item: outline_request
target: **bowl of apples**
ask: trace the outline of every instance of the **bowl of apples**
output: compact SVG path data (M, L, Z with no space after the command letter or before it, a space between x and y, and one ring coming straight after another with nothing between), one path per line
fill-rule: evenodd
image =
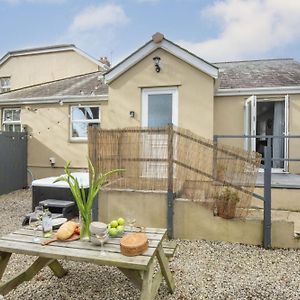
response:
M108 224L108 233L110 237L114 238L118 237L122 237L124 233L125 229L125 222L124 218L121 218L120 216L120 218L113 220Z

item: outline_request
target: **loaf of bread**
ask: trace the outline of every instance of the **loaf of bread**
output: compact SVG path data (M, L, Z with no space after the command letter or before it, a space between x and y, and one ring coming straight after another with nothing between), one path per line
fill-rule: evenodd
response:
M76 223L72 221L67 221L69 222L64 223L58 230L56 235L58 240L66 240L71 237L74 233L77 226L77 223Z

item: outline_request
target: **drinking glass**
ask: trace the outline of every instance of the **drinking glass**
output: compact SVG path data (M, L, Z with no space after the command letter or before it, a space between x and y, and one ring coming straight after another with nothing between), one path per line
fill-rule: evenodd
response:
M35 209L35 213L37 216L40 222L42 221L43 214L44 210L43 211L43 206L36 206Z
M38 236L37 232L40 225L41 225L43 212L43 207L39 206L36 206L34 212L30 215L29 222L29 226L33 228L34 231L33 242L38 243L40 242L40 238Z
M108 235L108 233L106 232L100 235L96 235L97 239L100 241L101 247L100 255L102 256L106 255L106 253L103 246L104 246L104 243Z
M133 214L128 214L127 217L127 222L130 227L130 230L131 232L134 231L134 227L136 222L136 220Z

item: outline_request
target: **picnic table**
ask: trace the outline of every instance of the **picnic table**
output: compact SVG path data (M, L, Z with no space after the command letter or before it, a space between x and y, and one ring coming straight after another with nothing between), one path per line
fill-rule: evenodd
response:
M29 228L23 228L0 238L0 280L1 280L10 258L13 253L34 256L38 257L28 269L22 272L5 282L0 284L0 295L5 295L24 281L29 281L42 269L47 266L52 270L55 275L60 278L68 273L62 266L58 260L68 260L92 263L99 265L115 266L127 276L133 283L137 287L141 290L140 300L154 299L156 295L163 278L164 278L167 284L169 291L173 293L174 289L174 284L173 277L170 271L169 262L164 251L162 244L166 234L166 229L148 228L144 228L149 241L149 248L143 255L132 257L128 257L121 254L120 249L120 238L111 238L104 244L105 256L100 256L100 247L88 242L79 240L70 242L64 242L58 241L46 246L33 242L34 231ZM155 256L159 264L159 267L155 274L154 270L156 263ZM42 238L42 233L38 232L42 242L47 239Z

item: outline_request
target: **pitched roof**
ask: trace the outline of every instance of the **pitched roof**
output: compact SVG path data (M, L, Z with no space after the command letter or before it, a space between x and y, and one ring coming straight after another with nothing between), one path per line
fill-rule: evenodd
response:
M267 59L265 60L257 60L213 63L219 68L219 89L235 89L281 87L287 87L300 86L300 63L292 59Z
M32 48L16 50L7 52L1 59L0 57L0 65L4 64L9 58L13 57L29 55L40 54L52 53L56 52L69 51L74 51L83 56L97 65L106 70L109 68L98 60L92 57L80 49L78 48L73 44L61 44L59 45L54 45L43 47Z
M152 36L152 39L145 44L130 55L118 64L109 70L105 75L105 77L108 83L112 81L121 75L144 58L150 54L157 49L161 48L193 66L198 69L205 73L214 78L218 78L218 67L206 61L185 49L165 38L163 34L157 33Z
M100 98L107 99L108 89L107 85L102 81L103 73L99 71L82 75L79 75L67 78L36 85L31 86L18 89L7 92L0 95L0 104L6 102L12 102L12 100L28 101L30 100L34 103L40 103L42 99L46 99L79 98Z

